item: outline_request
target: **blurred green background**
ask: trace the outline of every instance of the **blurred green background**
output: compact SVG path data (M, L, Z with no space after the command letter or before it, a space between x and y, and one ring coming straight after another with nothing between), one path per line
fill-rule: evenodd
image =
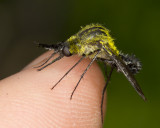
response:
M45 51L35 47L32 41L37 41L43 43L52 43L66 40L71 35L77 32L81 28L79 27L91 23L101 23L111 30L111 35L115 38L116 46L125 53L135 54L142 61L143 69L136 77L140 84L148 100L146 103L139 97L126 79L122 74L114 72L112 79L108 88L108 104L104 127L109 128L160 128L160 86L158 78L159 78L160 52L160 0L0 0L0 79L4 78L12 74L17 72L39 55ZM118 86L120 82L121 86Z

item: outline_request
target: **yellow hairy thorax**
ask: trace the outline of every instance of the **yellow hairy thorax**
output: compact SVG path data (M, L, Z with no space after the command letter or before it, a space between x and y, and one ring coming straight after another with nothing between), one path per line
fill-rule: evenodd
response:
M101 25L99 24L90 24L92 25L88 25L84 27L82 27L82 28L78 33L72 36L66 41L69 45L69 51L73 54L83 55L87 56L91 54L89 53L92 53L92 55L88 57L92 58L93 55L94 57L94 52L95 52L99 49L101 50L101 54L100 52L99 57L104 58L106 58L107 57L103 48L102 47L102 46L108 50L108 48L111 49L114 54L119 55L119 51L116 47L114 43L114 39L110 36L109 32L110 31ZM109 54L110 54L112 55L113 54L109 52Z

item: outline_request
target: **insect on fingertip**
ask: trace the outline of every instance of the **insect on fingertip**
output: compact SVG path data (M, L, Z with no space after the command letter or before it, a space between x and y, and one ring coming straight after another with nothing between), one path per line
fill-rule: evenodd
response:
M99 24L92 24L88 25L84 26L86 27L82 27L80 31L72 36L64 42L60 42L56 44L41 44L37 42L34 43L38 45L38 46L44 48L48 50L53 50L53 54L41 65L39 66L42 67L36 71L40 71L50 65L61 59L65 56L65 57L69 57L73 55L78 55L83 57L69 69L62 77L51 89L52 90L61 81L62 81L65 76L81 62L83 58L87 57L91 59L91 61L86 68L82 74L73 91L70 97L70 101L74 95L74 93L78 86L81 80L85 74L89 69L93 62L97 60L102 62L106 65L110 65L113 68L108 75L106 70L106 76L107 76L109 76L107 80L106 84L103 89L102 95L102 99L104 99L104 93L108 84L110 80L113 69L115 69L120 72L124 74L124 75L137 92L143 99L145 101L147 100L142 91L139 85L134 76L136 74L140 71L142 67L140 61L133 55L129 56L131 55L121 53L117 48L114 43L114 39L111 36L108 29ZM51 62L49 64L48 61L57 53L59 53L59 57L58 57ZM103 104L103 100L101 100L101 112L102 124L103 122L103 113L102 108Z

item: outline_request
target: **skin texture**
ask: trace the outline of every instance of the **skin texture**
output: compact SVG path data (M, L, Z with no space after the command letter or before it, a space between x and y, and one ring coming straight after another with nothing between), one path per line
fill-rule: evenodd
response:
M70 100L70 96L73 90L81 75L91 60L85 59L79 64L52 90L50 89L75 63L81 58L77 56L66 57L42 70L43 71L37 71L37 68L32 68L41 64L50 56L53 51L49 51L40 56L27 66L21 71L11 76L0 81L0 127L7 128L98 128L102 127L100 107L102 90L105 84L104 78L102 73L95 61L83 78L73 96L72 100ZM103 108L107 108L105 106L105 101Z

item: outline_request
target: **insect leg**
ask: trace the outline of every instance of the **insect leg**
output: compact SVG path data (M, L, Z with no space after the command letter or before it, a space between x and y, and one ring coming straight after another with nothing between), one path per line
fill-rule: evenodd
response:
M83 77L90 67L95 60L96 60L97 56L101 51L98 51L97 53L91 61L87 67L84 71L79 80L72 93L70 97L70 101L71 100L74 93L80 82Z
M102 124L103 124L103 109L102 108L103 107L104 94L107 87L107 86L110 80L114 68L112 65L110 72L108 75L106 74L107 77L107 80L102 92L102 99L101 99L101 120L102 120ZM107 72L106 72L107 73Z
M37 66L33 68L38 68L43 66L44 65L53 57L54 57L55 54L59 52L58 51L54 51L54 53L52 53L50 57L42 64L38 66Z
M108 65L104 64L105 76L106 74L107 79L108 79L107 66Z
M63 76L51 89L51 90L54 89L54 88L66 75L75 67L83 60L85 56L83 56L80 60L67 71Z
M37 70L39 71L43 70L43 69L57 61L63 58L64 56L65 55L61 55L55 59L51 62L39 69Z

